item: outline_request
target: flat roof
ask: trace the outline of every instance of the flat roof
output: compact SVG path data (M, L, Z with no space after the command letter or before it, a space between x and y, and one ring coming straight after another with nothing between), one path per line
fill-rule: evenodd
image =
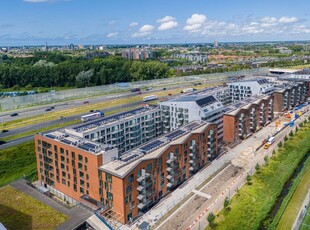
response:
M251 79L241 80L239 80L234 82L226 83L229 84L239 84L245 82L256 82L261 85L270 84L271 84L265 77L257 78L259 77L255 77Z
M159 109L159 106L149 105L150 106L146 106L139 108L135 109L124 112L114 115L109 116L91 121L81 124L68 128L77 132L81 132L96 128L102 126L111 124L119 121L125 119L132 118L137 115L140 114L146 113L150 111Z
M157 158L171 145L183 143L190 135L192 133L196 133L200 132L210 125L212 124L204 121L193 121L177 129L172 131L142 145L135 149L131 150L127 153L124 154L118 159L101 166L99 169L105 171L114 175L122 178L126 176L134 167L142 161Z
M66 145L77 148L95 155L106 152L114 148L112 145L102 144L93 141L87 140L83 138L79 138L75 136L65 133L67 132L58 131L55 131L41 135L45 137L53 140Z
M256 104L260 103L260 101L265 99L266 100L270 98L270 96L268 95L255 95L235 103L231 105L226 107L224 110L224 115L230 115L234 116L242 109L248 109L252 104Z

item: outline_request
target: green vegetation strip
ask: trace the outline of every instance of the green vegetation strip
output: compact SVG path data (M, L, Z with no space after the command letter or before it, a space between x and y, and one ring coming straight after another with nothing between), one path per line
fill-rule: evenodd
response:
M27 142L4 150L1 150L0 155L0 187L9 183L13 181L22 178L25 174L29 179L34 180L37 178L35 150L34 143L32 140L31 142Z
M300 230L309 230L310 226L309 228L310 224L310 207L308 207L307 213L303 221L301 227L300 225Z
M54 229L60 224L66 221L68 217L46 205L23 193L18 191L10 186L7 186L0 189L0 213L1 221L7 229Z
M270 229L275 229L275 226L277 226L276 229L291 229L296 219L300 209L302 206L303 202L307 195L309 191L310 185L310 158L306 161L303 169L295 180L293 185L291 188L290 192L285 199L279 211L278 212L276 217L272 223ZM310 224L310 215L308 223Z
M221 211L215 223L215 229L236 229L240 230L245 229L258 229L260 225L261 221L263 221L275 203L276 199L281 193L284 185L297 167L300 162L310 149L310 123L309 123L290 139L286 143L283 147L279 149L275 155L270 158L267 165L258 170L256 174L252 178L252 184L243 186L237 194L232 200L230 206L231 210L227 212Z

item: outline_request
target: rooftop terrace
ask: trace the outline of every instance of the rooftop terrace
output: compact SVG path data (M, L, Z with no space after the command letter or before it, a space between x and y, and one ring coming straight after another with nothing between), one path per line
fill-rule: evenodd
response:
M51 139L70 146L74 146L76 148L83 150L92 154L97 154L105 152L110 150L114 148L112 145L100 144L95 142L80 138L76 137L77 136L70 135L64 132L59 131L56 131L45 134L42 135L45 137Z

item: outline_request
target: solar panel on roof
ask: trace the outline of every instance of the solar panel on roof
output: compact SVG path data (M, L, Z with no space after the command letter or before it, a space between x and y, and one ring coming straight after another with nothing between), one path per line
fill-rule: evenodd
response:
M137 154L133 154L129 156L121 159L124 161L127 162L137 157L138 156L140 155Z
M180 130L176 130L178 131L175 131L166 135L165 137L166 137L171 140L172 139L184 133L186 131Z
M161 145L163 142L159 140L155 140L157 141L154 141L146 145L141 147L140 149L145 152L157 147Z
M192 123L188 125L187 124L187 129L190 130L191 130L198 126L199 124L195 122L196 123Z
M61 142L68 144L72 144L72 141L66 139L62 139Z
M217 100L212 96L207 96L209 97L205 97L201 99L197 100L196 101L197 104L202 107L203 106L210 104L215 101Z
M54 139L56 138L56 136L49 134L44 135L49 138Z

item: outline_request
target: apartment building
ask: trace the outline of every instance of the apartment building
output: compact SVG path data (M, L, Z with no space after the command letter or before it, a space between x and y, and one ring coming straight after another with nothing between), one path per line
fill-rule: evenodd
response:
M217 130L216 125L201 121L194 121L176 130L166 134L133 150L122 156L118 159L103 165L99 168L100 172L100 189L101 201L109 207L110 216L115 216L119 222L126 223L141 215L148 210L172 190L182 183L192 175L207 164L211 160L215 158L217 154ZM102 216L106 215L103 211Z
M136 60L153 59L154 57L154 52L150 50L141 49L143 50L135 49L130 49L122 52L122 57L131 60Z
M282 85L279 85L276 89L273 95L274 95L275 104L274 111L277 112L283 112L284 110L288 110L292 109L299 104L303 103L303 102L307 101L308 96L308 92L307 83L305 82L298 82L294 83L290 82Z
M241 102L237 103L225 108L225 112L223 116L223 141L231 143L235 143L246 138L257 131L264 126L274 119L274 101L273 96L267 95L257 95L249 98Z
M233 103L240 101L244 99L253 95L266 94L271 95L274 91L274 85L267 80L268 79L261 78L259 79L253 79L238 81L237 82L227 83L228 88L229 87L231 99Z
M34 138L35 142L38 175L38 179L44 187L52 191L56 190L60 193L62 193L65 201L69 201L72 199L81 202L85 201L87 203L87 197L91 197L96 200L100 201L100 196L98 193L99 182L98 167L114 159L118 158L118 150L111 145L102 144L76 137L60 131L57 131L46 134L36 134Z
M106 144L111 144L117 148L120 154L142 144L159 136L162 134L162 129L161 112L159 106L146 106L111 116L106 117L65 129L66 133L79 137Z
M187 94L171 100L165 101L159 103L161 110L162 114L163 128L163 132L166 133L183 125L195 120L201 120L209 122L218 125L218 131L219 139L221 139L223 131L222 118L224 110L224 105L219 101L215 95L224 93L225 87L217 87L203 90L193 93Z

